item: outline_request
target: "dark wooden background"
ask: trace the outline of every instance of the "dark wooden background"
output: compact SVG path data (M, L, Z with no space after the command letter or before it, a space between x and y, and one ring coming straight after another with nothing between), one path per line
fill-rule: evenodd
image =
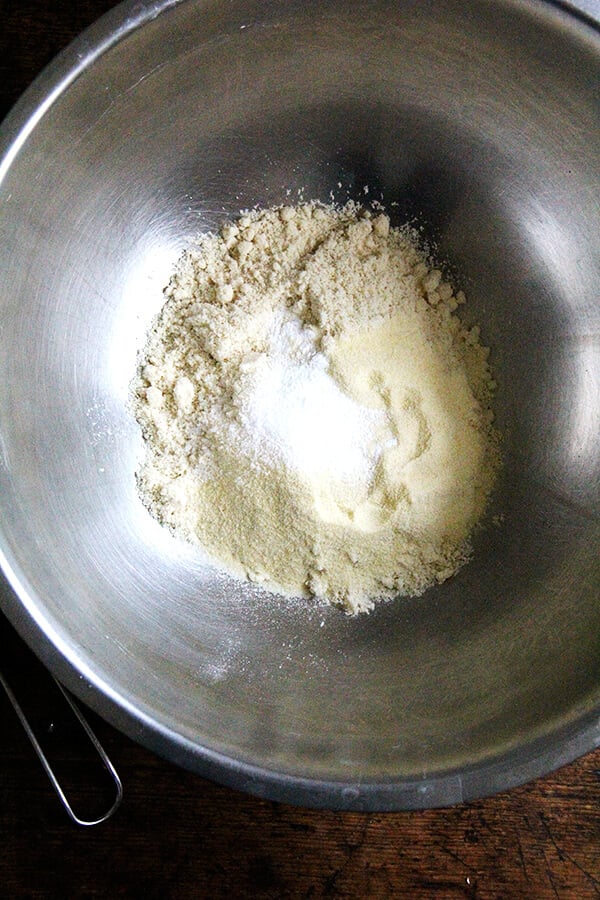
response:
M600 751L533 784L465 806L444 810L391 814L352 814L304 810L255 799L215 785L162 761L91 715L94 725L123 778L125 794L121 808L107 824L87 829L74 827L63 812L5 697L0 695L0 897L65 898L75 897L214 898L392 897L427 898L590 898L600 895ZM0 116L4 114L46 63L80 31L114 4L109 0L0 0ZM68 741L59 753L74 775L84 781L76 798L84 804L89 801L84 758ZM32 706L37 717L44 714L44 693L36 690ZM37 677L24 658L21 663L26 682L35 687ZM2 652L12 643L11 631L2 625L0 637Z

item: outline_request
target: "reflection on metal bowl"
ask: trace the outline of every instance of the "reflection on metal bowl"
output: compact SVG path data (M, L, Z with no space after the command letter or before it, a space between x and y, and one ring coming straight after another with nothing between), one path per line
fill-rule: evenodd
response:
M83 35L35 83L3 125L0 171L1 350L0 417L0 541L4 570L14 590L1 599L7 613L46 662L75 692L129 734L183 766L258 794L303 804L356 809L412 808L457 802L516 784L567 761L600 743L600 253L598 231L600 38L592 20L557 4L503 0L253 2L249 0L161 0L120 6ZM504 434L504 474L491 512L503 521L479 534L473 560L455 578L414 601L393 600L365 618L266 595L230 580L155 524L138 500L134 478L141 440L127 405L128 387L147 326L157 311L172 266L189 239L249 206L278 204L298 195L326 200L341 182L340 198L361 196L365 184L401 222L416 216L468 293L498 380L498 423Z

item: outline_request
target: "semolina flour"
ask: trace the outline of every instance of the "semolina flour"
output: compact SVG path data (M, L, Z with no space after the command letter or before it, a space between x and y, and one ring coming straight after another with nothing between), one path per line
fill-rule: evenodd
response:
M354 613L371 609L375 601L398 594L415 595L451 576L470 556L469 538L484 510L499 462L490 406L494 384L477 328L466 329L455 312L464 299L426 261L411 231L391 228L388 217L348 204L342 208L313 203L249 212L217 233L205 236L184 255L166 291L166 302L148 337L133 387L134 410L145 440L146 455L137 477L141 497L152 514L175 534L200 545L232 573L283 593L321 598Z

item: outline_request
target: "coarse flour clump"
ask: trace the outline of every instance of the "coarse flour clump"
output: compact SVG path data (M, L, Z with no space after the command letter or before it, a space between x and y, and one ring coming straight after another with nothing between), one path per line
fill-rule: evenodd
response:
M484 511L499 458L490 408L494 386L477 327L467 330L455 312L464 299L427 262L410 230L390 228L388 217L350 204L342 208L313 203L252 212L206 237L184 255L166 291L166 303L151 330L133 387L135 412L145 440L146 454L138 475L139 491L150 512L176 534L200 545L230 571L276 591L325 599L354 613L371 609L375 601L398 594L415 595L451 576L470 556L469 536Z

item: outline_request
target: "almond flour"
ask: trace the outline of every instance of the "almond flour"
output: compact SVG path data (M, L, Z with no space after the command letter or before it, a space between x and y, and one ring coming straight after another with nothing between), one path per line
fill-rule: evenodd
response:
M464 299L429 266L411 230L391 228L388 217L348 204L342 208L313 203L252 212L206 237L184 255L166 291L166 302L150 333L133 387L135 413L145 438L146 455L137 477L141 498L152 514L176 535L201 545L223 567L272 591L324 599L354 613L371 610L375 601L398 594L415 595L453 575L470 556L470 535L483 514L499 462L491 408L494 384L477 328L467 329L455 312Z

